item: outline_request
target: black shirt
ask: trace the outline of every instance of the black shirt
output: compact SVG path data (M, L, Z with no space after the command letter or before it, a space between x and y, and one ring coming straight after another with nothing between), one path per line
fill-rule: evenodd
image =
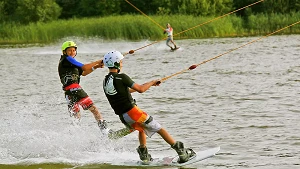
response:
M80 76L81 76L83 71L82 68L75 65L70 62L65 58L67 57L66 55L62 55L59 62L58 69L59 74L62 85L63 83L63 88L71 84L76 83L80 84Z
M134 82L130 77L125 74L119 74L114 72L110 72L109 74L105 76L105 78L103 82L103 89L108 100L111 106L117 115L122 115L122 114L127 112L135 106L135 103L129 91L129 87L130 88L133 86Z

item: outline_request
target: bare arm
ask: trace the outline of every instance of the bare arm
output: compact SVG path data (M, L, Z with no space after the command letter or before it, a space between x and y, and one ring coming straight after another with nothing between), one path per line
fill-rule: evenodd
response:
M82 76L85 76L89 74L94 71L94 70L98 68L103 68L104 66L103 61L102 59L88 64L85 64L83 67L82 65L82 69L83 71Z
M137 91L137 92L142 93L149 89L151 86L157 86L159 85L158 81L159 83L159 80L152 80L152 81L142 84L144 85L140 85L136 83L134 83L134 85L129 90L130 93Z

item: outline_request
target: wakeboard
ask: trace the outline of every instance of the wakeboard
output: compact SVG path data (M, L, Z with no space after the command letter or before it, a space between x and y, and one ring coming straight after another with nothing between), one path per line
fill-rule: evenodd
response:
M108 138L111 139L118 139L123 137L133 132L135 130L132 130L128 128L122 128L122 129L115 131L111 130L108 134Z
M215 148L211 148L204 150L196 152L196 155L194 156L188 161L184 163L178 163L177 161L179 157L178 156L172 157L156 158L149 162L145 163L141 161L135 162L131 162L123 164L123 165L128 166L152 166L156 167L163 166L179 166L179 167L193 164L214 156L220 151L220 147L213 147Z
M175 48L171 48L171 51L175 51L179 49L181 47L177 47Z

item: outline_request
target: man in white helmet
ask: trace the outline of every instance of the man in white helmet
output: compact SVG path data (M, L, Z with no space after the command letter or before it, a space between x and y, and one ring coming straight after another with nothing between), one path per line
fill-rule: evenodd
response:
M127 127L132 130L138 130L139 134L138 136L140 145L137 149L140 158L144 163L148 163L152 160L151 156L148 152L146 145L146 136L151 137L153 134L158 133L178 154L180 158L177 162L182 163L187 161L195 154L193 150L184 148L183 142L175 141L169 133L156 121L155 121L153 117L149 115L145 112L138 108L134 100L131 95L132 92L136 92L142 93L149 89L152 86L158 86L160 82L159 80L153 80L143 84L143 85L134 82L130 77L123 73L120 73L123 63L122 64L123 55L118 51L111 51L104 55L103 62L105 66L109 68L109 73L105 77L103 84L103 88L106 96L116 115L118 115L123 124Z

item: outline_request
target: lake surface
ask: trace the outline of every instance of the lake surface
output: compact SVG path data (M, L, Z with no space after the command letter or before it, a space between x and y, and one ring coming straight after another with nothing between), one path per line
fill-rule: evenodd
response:
M287 36L271 36L222 56L199 66L195 69L170 78L157 87L153 87L143 94L133 93L139 107L150 114L165 127L175 139L184 142L186 146L198 150L202 150L219 145L222 149L216 156L196 164L191 165L185 168L218 169L230 168L235 169L295 169L300 167L300 61L300 35L289 35ZM82 111L82 119L80 124L75 124L69 115L57 71L57 66L62 42L46 46L23 46L19 48L12 48L6 45L0 48L1 91L0 154L0 168L33 168L130 168L116 165L128 162L133 162L139 159L136 149L138 145L137 131L119 140L109 140L102 136L92 115L89 111ZM163 41L137 51L133 54L125 55L124 66L122 71L131 76L134 81L141 84L153 79L158 79L168 76L243 45L261 37L249 37L245 38L235 38L184 40L175 41L181 48L174 52L170 52ZM125 41L109 42L95 39L91 40L71 39L77 42L78 48L77 60L86 63L102 58L105 53L112 50L118 50L125 53L132 49L137 49L151 43L151 41L129 42ZM109 70L105 69L98 69L87 77L82 77L81 84L100 110L112 129L116 130L124 127L113 112L102 90L102 80ZM148 138L148 148L153 157L174 156L176 152L156 134L152 138ZM164 167L172 169L175 167Z

